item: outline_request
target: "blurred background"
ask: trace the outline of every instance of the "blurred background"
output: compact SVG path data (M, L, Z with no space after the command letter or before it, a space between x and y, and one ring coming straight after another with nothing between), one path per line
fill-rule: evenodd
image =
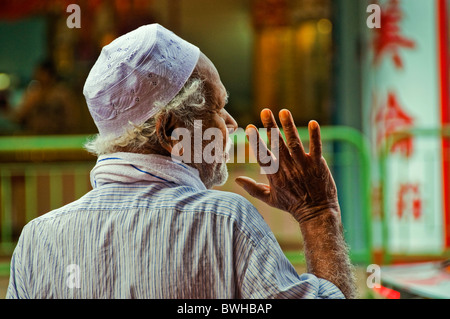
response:
M438 298L450 288L447 264L438 266L449 257L450 237L450 118L448 73L449 69L449 0L175 0L1 0L0 8L0 295L5 296L9 273L9 259L22 228L29 220L77 199L90 190L89 173L96 160L82 149L83 143L97 131L86 106L82 92L85 79L103 47L117 37L145 24L159 23L200 48L215 64L230 95L227 108L243 129L250 122L260 127L259 112L267 107L276 112L284 108L291 110L304 142L307 147L307 123L314 118L321 124L325 155L337 183L344 226L352 260L357 266L361 297L391 298L416 296ZM287 256L300 271L305 270L300 230L292 218L249 198L269 223ZM424 262L436 264L424 283L411 278L384 280L382 285L371 290L369 265L379 265L388 272L395 265L418 265ZM242 193L232 180L239 175L248 175L265 182L256 164L232 163L229 167L231 180L220 189ZM79 20L68 7L72 4L78 4ZM235 144L245 143L245 138L236 135ZM381 10L367 9L374 3Z

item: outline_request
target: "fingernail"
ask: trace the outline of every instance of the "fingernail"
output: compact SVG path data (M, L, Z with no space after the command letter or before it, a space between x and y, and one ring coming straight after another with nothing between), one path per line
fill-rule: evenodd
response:
M316 129L318 127L318 123L314 120L311 120L309 123L309 127L312 129Z
M289 117L289 111L285 109L284 109L280 111L279 116L280 114L280 119L284 121L288 119Z
M254 125L250 124L246 127L245 131L247 135L254 133L256 131L256 127Z
M269 120L271 117L271 111L268 109L264 109L261 113L262 118L265 120Z

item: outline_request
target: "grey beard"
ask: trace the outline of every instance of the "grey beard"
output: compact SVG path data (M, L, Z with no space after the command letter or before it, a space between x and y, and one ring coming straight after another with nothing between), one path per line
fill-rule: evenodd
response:
M192 154L192 159L191 163L185 163L188 165L198 170L200 179L204 184L207 189L211 189L215 186L221 186L225 184L228 178L227 162L229 159L229 154L230 150L233 145L232 139L229 136L219 162L214 161L211 163L204 162L200 163L196 163L194 154ZM203 145L202 152L205 146Z
M227 167L227 163L230 150L233 144L233 142L229 136L224 150L224 155L219 163L215 162L208 164L210 163L193 164L192 166L198 170L200 178L205 185L206 189L210 189L216 186L221 186L225 184L229 176Z
M198 170L200 179L201 179L207 189L211 189L215 186L221 186L225 184L228 178L228 172L227 165L224 161L220 163L213 163L209 164L205 163L201 164L190 164Z

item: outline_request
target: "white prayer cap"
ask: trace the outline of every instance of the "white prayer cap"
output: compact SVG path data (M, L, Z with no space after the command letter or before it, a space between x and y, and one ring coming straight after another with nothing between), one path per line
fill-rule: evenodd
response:
M198 61L200 53L199 49L158 24L146 25L119 37L103 48L98 59L92 68L85 83L83 91L91 115L101 135L107 135L120 136L129 126L129 121L138 125L143 123L155 114L178 94L192 73Z

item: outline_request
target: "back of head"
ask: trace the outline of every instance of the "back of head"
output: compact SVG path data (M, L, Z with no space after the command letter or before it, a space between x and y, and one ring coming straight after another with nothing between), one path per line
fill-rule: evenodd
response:
M83 90L90 113L102 137L117 137L126 132L133 124L140 125L153 116L179 93L191 75L198 61L200 54L199 49L158 24L146 25L119 37L103 48L99 57L89 74Z

